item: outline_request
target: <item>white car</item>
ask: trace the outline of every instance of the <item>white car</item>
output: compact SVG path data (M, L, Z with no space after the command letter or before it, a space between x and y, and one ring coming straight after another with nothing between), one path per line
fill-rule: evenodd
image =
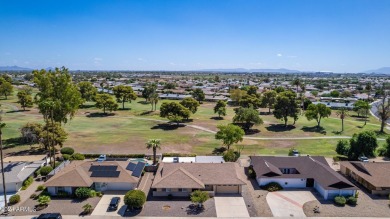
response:
M102 156L101 154L97 160L98 162L102 162L106 160L106 156L104 153Z
M362 156L358 158L359 161L364 162L369 162L368 158L364 156Z

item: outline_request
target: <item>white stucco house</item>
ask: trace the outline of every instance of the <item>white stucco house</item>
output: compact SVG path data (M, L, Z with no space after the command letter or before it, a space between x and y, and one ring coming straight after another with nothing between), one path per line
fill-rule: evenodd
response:
M71 163L52 177L44 184L47 188L49 193L56 196L58 192L66 192L69 194L73 194L78 187L87 187L99 191L119 190L128 191L134 189L138 186L142 171L145 165L143 162L134 163L126 161L106 161L102 162L90 161L72 161Z
M271 182L276 182L285 188L310 188L314 187L323 197L325 200L332 199L336 196L342 195L343 196L348 196L355 195L357 189L354 185L341 175L333 170L328 164L324 157L318 156L286 157L262 156L251 156L251 165L256 174L256 179L259 185L263 186Z

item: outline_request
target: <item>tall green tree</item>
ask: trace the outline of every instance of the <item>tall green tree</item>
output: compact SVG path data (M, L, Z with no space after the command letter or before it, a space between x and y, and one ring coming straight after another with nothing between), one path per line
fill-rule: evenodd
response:
M53 101L53 118L55 122L63 123L67 123L68 120L73 118L79 107L83 102L83 100L77 86L72 81L72 77L66 68L62 67L61 69L57 68L53 71L47 71L43 69L39 71L35 70L33 71L34 77L34 82L39 90L35 98L37 103L45 101ZM44 110L39 107L43 105L38 104L39 109L43 114Z
M136 100L137 96L136 94L130 86L118 85L119 86L115 86L113 89L114 94L117 99L118 102L122 102L122 109L126 109L124 107L125 102L131 102L131 100Z
M299 78L295 78L291 83L291 85L296 86L296 92L298 95L298 89L299 87L302 83L300 79Z
M233 122L237 124L241 124L242 125L244 130L247 131L254 125L256 124L257 125L263 124L263 120L260 117L258 111L252 108L246 108L240 107L235 109L235 115L233 118Z
M2 122L2 118L0 115L0 151L1 165L2 183L3 191L7 191L6 188L5 176L4 165L3 148L2 137L3 129L5 128L6 124ZM4 214L6 215L9 213L8 208L7 193L5 192L3 192L4 198L3 196L4 206Z
M11 83L7 81L2 77L0 77L0 94L6 97L4 98L7 99L9 95L11 95L13 91L13 87Z
M221 125L217 126L219 130L216 134L215 137L215 139L220 140L222 140L223 143L227 148L229 150L231 145L242 141L245 134L244 130L240 127L233 124L230 124L226 125Z
M259 98L255 95L244 95L240 101L239 102L239 106L247 108L252 107L255 109L259 108L261 106L261 102Z
M32 96L27 93L25 93L27 92L22 90L17 93L18 101L23 109L24 110L26 110L26 108L29 108L33 106L33 101Z
M276 91L272 90L270 90L263 93L261 101L262 107L265 107L269 109L269 115L271 112L271 110L276 102L277 95Z
M348 109L344 108L340 108L337 112L336 110L336 115L341 119L342 123L342 128L341 132L345 131L344 130L344 119L349 116L349 114Z
M173 122L179 123L180 122L181 122L180 118L190 119L189 118L191 114L191 113L189 110L179 103L175 102L163 102L160 108L160 116L164 118L167 118Z
M198 88L197 88L193 91L192 95L194 99L195 99L200 103L205 100L205 95L202 89Z
M196 113L198 108L200 105L198 101L191 97L186 97L188 98L185 98L179 103L188 109L194 114Z
M219 117L220 119L222 114L222 116L226 116L226 102L222 100L218 100L218 101L215 106L214 109L214 113L217 113Z
M350 140L350 149L348 153L349 160L350 159L357 160L359 156L375 157L375 151L378 146L377 138L375 132L371 131L365 131L358 134L355 133L351 139Z
M160 98L159 99L159 94L156 92L152 93L149 97L150 101L150 103L152 106L152 111L155 111L157 108L157 104Z
M100 109L103 109L103 113L106 113L106 109L108 109L111 113L111 111L115 111L118 107L118 105L112 96L108 94L97 94L95 98L96 103L96 107Z
M253 86L249 86L247 93L249 95L255 95L256 96L258 88L259 87Z
M355 110L358 114L358 116L363 115L365 118L364 122L365 121L364 125L366 125L368 118L369 112L371 108L371 106L367 101L359 100L354 104L354 112Z
M274 105L274 114L275 118L280 119L284 121L284 125L286 128L288 120L288 117L292 117L295 123L295 121L298 117L300 111L299 106L297 102L297 98L295 93L290 91L284 91L286 92L282 92L277 96L276 101Z
M153 93L156 93L157 87L157 85L153 83L151 84L147 84L149 85L144 86L144 90L142 92L142 97L145 98L145 101L148 102L150 101L150 98Z
M209 194L205 191L196 190L192 192L190 197L191 201L192 202L199 205L199 206L203 207L204 202L206 202L209 198Z
M90 101L94 100L95 97L97 93L97 88L90 82L86 81L82 81L77 84L77 85L82 98L86 101Z
M150 139L146 144L146 148L148 149L152 149L153 153L153 165L155 165L157 163L156 158L157 149L160 150L161 148L161 141L158 139Z
M238 104L243 97L244 96L248 93L247 92L243 90L239 89L234 89L230 91L230 98L233 99L231 100L235 102L235 104Z
M317 124L317 128L321 127L320 126L320 123L322 118L326 118L330 116L331 114L331 109L329 108L324 104L320 104L322 103L316 105L312 104L309 105L305 113L305 115L308 121L315 120L316 120Z
M377 101L376 106L378 110L379 118L381 122L380 132L384 133L384 127L386 126L386 122L390 117L390 103L389 92L385 91L383 91L382 99L378 102Z

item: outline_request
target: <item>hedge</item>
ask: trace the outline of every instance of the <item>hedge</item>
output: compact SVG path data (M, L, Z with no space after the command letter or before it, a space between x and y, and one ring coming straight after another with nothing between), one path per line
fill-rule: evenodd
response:
M197 155L198 154L190 153L192 154L177 153L163 153L162 156L165 157L196 157Z
M22 189L23 190L27 189L33 182L34 180L32 176L31 176L28 178L23 182Z
M145 154L106 154L107 158L144 158L145 156ZM102 154L83 154L86 159L91 159L100 158L98 157Z
M85 156L84 155L79 153L76 153L71 156L71 160L84 160L85 158Z
M43 166L45 167L41 167L39 170L39 172L42 176L46 176L54 169L50 166Z
M263 186L261 186L261 188L266 190L270 192L278 191L283 190L283 188L279 183L275 182L271 182Z
M65 147L60 150L61 154L65 155L63 154L71 155L75 153L73 152L75 152L73 148L69 147Z
M334 199L335 204L339 206L345 206L346 202L346 198L342 196L336 196Z
M89 188L83 187L79 187L81 188L77 188L75 192L76 197L82 199L88 198L96 196L96 192L93 190Z
M20 202L20 195L16 194L12 196L11 196L9 200L9 203L12 205L17 203Z

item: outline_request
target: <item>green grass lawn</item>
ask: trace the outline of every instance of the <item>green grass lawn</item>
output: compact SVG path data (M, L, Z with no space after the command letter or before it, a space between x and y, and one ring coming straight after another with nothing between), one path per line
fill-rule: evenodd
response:
M145 149L145 142L149 139L154 138L161 139L163 143L163 152L181 152L185 153L192 152L200 154L211 154L214 149L221 146L221 142L214 139L213 134L187 127L174 129L168 126L159 126L159 122L131 119L129 116L166 120L159 117L159 112L150 112L152 105L144 103L144 99L139 98L125 105L126 110L119 110L115 112L115 116L99 117L86 117L91 113L102 111L94 107L94 103L90 102L80 109L74 119L64 126L69 135L65 145L73 147L82 152L97 153L139 153L150 152ZM368 124L363 127L364 121L359 118L351 116L344 121L345 132L341 133L341 120L336 117L334 112L330 118L325 118L321 123L323 129L317 130L315 121L309 121L302 115L293 128L287 128L281 127L282 121L278 120L271 115L265 115L261 114L264 124L254 127L260 131L250 137L304 137L327 136L351 136L356 133L366 130L378 131L380 127L379 121L370 116ZM335 155L335 146L338 140L332 139L310 140L246 140L238 145L244 147L242 154L281 154L286 155L289 149L293 147L298 149L304 154L331 156ZM7 125L3 132L4 145L9 148L7 152L13 152L28 149L28 146L14 141L20 137L20 127L28 122L44 122L36 107L24 112L14 112L15 106L21 108L17 102L16 92L6 100L0 100L3 119ZM199 108L197 113L192 116L193 121L189 123L216 130L217 125L230 123L234 115L233 107L227 107L227 116L222 120L215 119L216 115L213 111L214 103L203 103ZM160 100L157 107L159 109L160 105L170 100ZM387 134L381 134L379 138L386 138Z

